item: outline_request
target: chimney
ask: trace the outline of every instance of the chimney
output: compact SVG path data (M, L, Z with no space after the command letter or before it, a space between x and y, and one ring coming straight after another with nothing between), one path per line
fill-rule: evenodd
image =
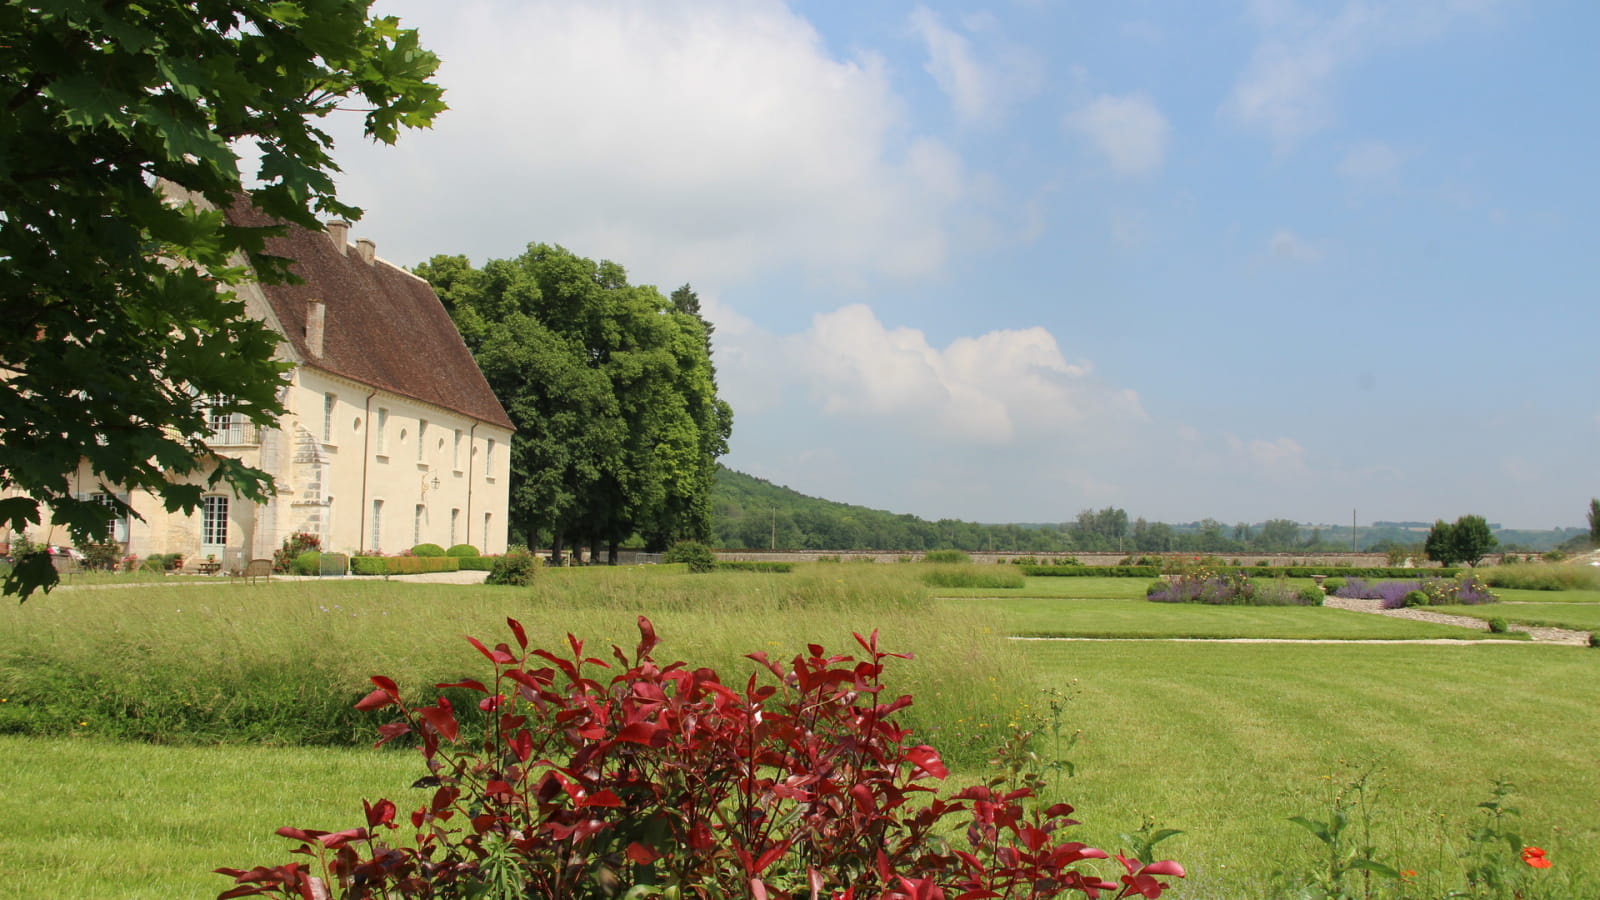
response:
M326 312L324 302L318 298L310 298L307 302L307 315L305 329L305 341L308 351L314 356L320 359L323 355L325 330L325 318Z
M334 220L326 223L327 232L335 247L342 256L346 252L350 222L342 220Z
M376 257L375 242L369 238L361 238L356 241L357 255L364 262L370 265L374 264Z

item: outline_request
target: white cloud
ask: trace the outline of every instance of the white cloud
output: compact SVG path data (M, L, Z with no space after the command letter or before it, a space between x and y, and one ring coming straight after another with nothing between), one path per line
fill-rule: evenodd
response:
M1386 142L1374 140L1360 143L1350 148L1336 168L1341 176L1360 181L1378 181L1394 176L1405 161L1405 155Z
M983 62L969 35L994 30L993 16L974 16L966 18L967 35L947 26L941 15L919 5L910 15L910 27L923 43L929 57L924 68L949 98L958 116L967 123L992 123L1002 118L1008 105L1037 91L1041 79L1039 63L1032 53L1020 47L1004 45L991 54L993 61Z
M1378 48L1435 39L1462 18L1484 18L1499 4L1497 0L1400 0L1396 2L1350 0L1326 15L1291 0L1255 0L1250 9L1262 36L1224 105L1224 111L1244 125L1266 131L1280 152L1291 148L1301 140L1331 125L1336 119L1334 96L1339 74Z
M1280 229L1272 235L1268 242L1268 250L1271 256L1289 261L1307 263L1319 261L1323 255L1322 250L1314 244L1286 229Z
M1170 129L1169 122L1152 100L1142 95L1101 95L1084 107L1069 115L1066 121L1067 127L1086 136L1117 173L1123 175L1140 175L1159 169L1163 165Z
M440 251L512 256L529 240L560 242L579 252L623 260L639 281L712 283L791 266L825 279L920 278L941 271L956 224L970 219L973 181L959 156L938 141L909 132L902 104L875 55L835 58L809 23L776 0L711 0L686 6L629 0L437 3L386 0L379 9L419 28L445 61L440 73L451 107L430 132L410 134L395 148L376 153L353 136L340 135L341 194L368 209L372 224L427 221L429 229L389 227L406 238L379 237L383 255L406 263ZM440 235L450 235L460 246L439 246Z

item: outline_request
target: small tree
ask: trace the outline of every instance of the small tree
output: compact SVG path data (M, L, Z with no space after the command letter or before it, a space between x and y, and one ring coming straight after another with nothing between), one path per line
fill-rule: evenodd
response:
M1588 512L1589 537L1592 544L1600 547L1600 498L1592 498Z
M1464 515L1457 520L1453 527L1454 557L1475 567L1485 555L1497 547L1497 541L1483 516L1475 515Z
M1428 559L1438 562L1441 566L1449 566L1458 561L1454 536L1454 526L1442 520L1436 520L1424 544L1424 552Z

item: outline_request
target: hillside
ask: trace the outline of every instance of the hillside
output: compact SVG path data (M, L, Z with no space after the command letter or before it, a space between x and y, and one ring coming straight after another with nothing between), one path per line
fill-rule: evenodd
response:
M973 551L1064 552L1081 551L1246 553L1259 552L1339 552L1353 548L1350 524L1302 525L1285 520L1227 525L1212 519L1172 524L1133 520L1122 509L1064 511L1062 523L988 525L951 519L934 521L815 497L718 465L713 493L713 544L726 549L864 550L908 550L957 549ZM1357 528L1354 544L1361 551L1413 548L1416 555L1431 523L1381 522ZM1550 550L1587 532L1573 528L1536 531L1494 529L1502 548L1526 553Z

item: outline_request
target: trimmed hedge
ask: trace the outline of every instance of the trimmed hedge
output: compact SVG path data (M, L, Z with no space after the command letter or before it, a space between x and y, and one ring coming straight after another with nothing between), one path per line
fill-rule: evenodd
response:
M459 561L459 570L468 571L492 571L495 561L500 557L482 556L473 555L453 557Z
M751 572L776 573L788 573L792 571L795 563L787 562L765 561L719 561L716 565L717 570L727 570Z
M1067 577L1081 576L1088 577L1130 577L1153 578L1161 574L1161 568L1150 566L1069 566L1021 566L1022 572L1025 576Z
M350 559L352 575L397 575L452 571L460 570L459 559L447 557L385 557L355 556Z
M468 558L480 558L482 555L478 548L469 544L457 544L452 546L446 551L446 555L453 557Z
M422 543L411 548L411 554L415 556L424 557L442 557L446 555L446 549L435 543Z

